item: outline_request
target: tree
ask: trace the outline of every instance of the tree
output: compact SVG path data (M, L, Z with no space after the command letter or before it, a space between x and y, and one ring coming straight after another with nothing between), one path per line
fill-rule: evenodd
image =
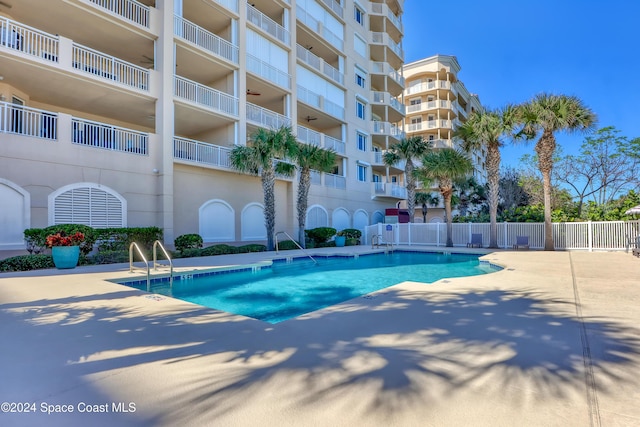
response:
M275 215L275 184L276 174L292 176L295 170L294 164L276 160L286 158L295 155L298 144L290 128L285 126L278 129L267 130L261 127L253 134L249 146L235 146L230 153L230 161L231 167L242 173L248 173L260 176L264 195L264 214L267 233L267 250L272 251L274 247Z
M578 204L578 216L582 216L583 205L589 197L598 205L606 205L616 198L630 190L638 189L639 184L638 175L640 167L640 137L630 141L627 137L617 135L621 132L612 127L606 127L596 131L595 135L586 137L580 148L579 155L568 155L560 159L555 169L554 177L572 189Z
M490 231L489 248L498 248L497 237L497 214L499 199L499 175L501 158L500 153L500 148L503 144L503 137L512 133L515 125L516 113L516 108L510 104L500 110L494 110L480 109L470 114L467 121L463 123L454 131L454 136L463 140L462 148L468 152L487 148L486 161L489 212L490 216Z
M299 143L293 158L299 169L299 181L297 199L298 240L301 246L305 248L305 226L308 201L308 197L311 181L311 170L323 172L330 172L334 165L336 158L336 153L332 150L327 150L314 145Z
M456 195L455 193L452 199L452 206L456 206L461 216L467 216L471 210L475 213L480 210L487 200L485 187L480 185L474 176L470 176L465 179L455 184Z
M555 132L587 132L593 129L597 119L595 113L590 109L577 97L562 95L555 95L543 93L536 96L530 101L518 107L518 120L522 127L519 134L528 140L533 139L539 136L535 149L539 162L538 166L543 178L544 209L545 225L545 250L550 251L554 250L553 234L551 220L551 202L553 158L556 147Z
M499 214L505 211L505 210L514 209L521 206L527 206L530 200L529 195L523 188L521 184L521 174L516 169L510 168L505 168L500 175L499 186L500 202L498 208L498 212Z
M421 205L422 214L423 218L423 223L427 223L426 218L428 211L428 205L434 206L439 203L439 197L435 196L430 193L420 192L415 193L415 203Z
M388 151L382 156L385 164L391 166L402 160L405 160L405 166L404 171L406 179L407 199L407 206L410 217L410 222L414 222L415 206L415 193L416 185L414 173L415 166L414 159L418 159L430 150L430 146L428 142L424 140L421 136L415 136L403 139L399 142L392 145Z
M451 200L454 189L454 183L466 179L473 171L473 164L466 154L460 151L449 148L445 148L429 152L422 157L422 167L416 170L416 174L424 184L426 186L430 186L432 182L436 182L444 200L447 225L447 238L446 247L453 247L452 234L452 223Z

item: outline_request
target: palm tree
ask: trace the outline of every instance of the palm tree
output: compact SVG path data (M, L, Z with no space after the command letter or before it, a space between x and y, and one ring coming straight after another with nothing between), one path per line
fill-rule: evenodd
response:
M231 167L242 173L248 173L260 176L264 195L264 208L265 224L267 232L267 250L272 251L274 247L275 209L275 184L276 174L292 176L295 170L295 165L275 160L290 157L295 154L297 147L297 141L290 128L285 126L278 129L269 130L260 128L253 134L249 146L235 146L230 153L230 161Z
M412 136L414 137L404 138L400 142L393 144L387 152L383 156L384 164L391 166L402 160L405 160L405 166L404 171L406 179L407 199L407 206L410 217L410 222L414 222L415 196L416 183L414 173L415 166L414 159L418 159L430 150L429 143L420 136Z
M423 223L426 223L426 218L428 211L428 204L433 206L439 204L439 197L435 196L430 193L420 192L415 193L415 204L421 204L423 220Z
M299 232L298 233L298 240L301 246L305 248L305 229L306 215L308 203L308 197L311 181L311 170L323 172L330 172L334 165L336 157L335 151L321 148L317 146L303 143L298 143L297 151L293 157L299 169L299 181L297 197L297 215Z
M464 179L473 172L473 164L466 154L460 151L450 148L444 148L429 152L422 157L422 167L415 172L423 182L425 186L431 185L432 182L436 182L443 197L445 206L445 211L447 223L447 238L446 247L453 247L452 234L452 223L451 200L454 189L454 182Z
M497 237L497 213L499 201L499 173L501 157L499 148L503 146L502 138L506 135L510 135L514 129L516 117L516 108L510 104L500 110L489 110L483 109L472 112L469 116L467 121L461 124L454 132L454 136L461 139L463 149L468 152L486 148L486 163L485 167L487 172L488 201L490 218L490 231L489 248L498 248Z
M522 127L519 134L529 140L540 135L535 147L535 151L538 157L538 166L543 178L544 209L545 225L545 250L554 251L554 245L551 218L551 197L552 189L551 176L553 165L553 157L556 147L555 133L561 131L573 133L578 132L587 132L593 130L596 124L597 118L594 112L583 103L579 98L572 96L548 94L544 93L536 96L530 101L520 106L518 113L518 119Z

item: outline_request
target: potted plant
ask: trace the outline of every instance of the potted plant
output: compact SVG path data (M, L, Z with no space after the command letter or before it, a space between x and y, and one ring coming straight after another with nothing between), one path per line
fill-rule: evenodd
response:
M334 240L335 240L336 247L344 247L345 245L347 236L345 235L344 231L338 231Z
M68 236L63 232L58 232L58 233L47 236L46 241L47 247L51 248L53 260L56 267L60 269L68 269L75 268L78 263L80 251L79 245L85 240L84 234L80 232L76 232L75 234Z

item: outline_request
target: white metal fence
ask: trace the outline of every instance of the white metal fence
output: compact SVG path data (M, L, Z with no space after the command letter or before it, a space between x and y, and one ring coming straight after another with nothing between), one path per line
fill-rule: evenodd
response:
M604 250L628 250L630 241L640 235L640 221L609 221L599 222L552 223L555 249ZM387 224L380 223L365 227L363 244L370 244L373 235L381 236L382 241L398 245L419 245L446 246L446 223L409 223ZM531 249L544 249L544 223L498 223L498 247L503 248L512 248L516 241L516 236L527 236ZM452 238L454 247L465 247L471 240L471 234L482 234L483 247L487 247L489 243L490 223L453 223L452 228Z
M150 72L146 69L111 56L102 53L81 45L73 43L73 67L84 72L129 86L140 89L145 91L149 91L149 78Z
M134 0L89 0L89 1L114 13L145 27L149 28L149 22L150 8L147 6Z
M91 147L142 155L149 155L148 143L149 135L150 134L133 130L78 118L72 118L72 143Z
M52 140L56 140L58 132L58 114L47 111L0 101L0 132L5 133L9 133Z

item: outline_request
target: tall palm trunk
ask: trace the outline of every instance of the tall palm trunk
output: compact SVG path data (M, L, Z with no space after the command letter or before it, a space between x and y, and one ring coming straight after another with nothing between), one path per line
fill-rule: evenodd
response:
M409 217L409 222L412 223L414 222L415 208L415 191L416 187L415 178L413 175L414 167L412 160L410 158L406 160L405 172L407 184L406 186L407 192L407 206L410 218Z
M545 130L542 136L536 145L535 150L539 159L539 168L542 174L543 178L544 212L545 234L544 251L554 251L554 245L552 224L551 217L552 206L551 201L552 186L551 181L551 175L553 164L553 156L556 146L554 134Z
M264 206L265 225L267 233L267 250L270 251L274 250L275 215L275 173L273 167L263 169L261 177L264 195Z
M310 168L302 168L300 171L300 175L297 199L297 208L298 230L299 228L298 238L299 244L304 248L306 248L305 235L305 231L306 213L308 205L308 195L310 187Z
M444 199L445 212L446 220L446 247L453 247L452 232L452 213L451 202L453 191L452 186L441 187L441 193Z
M488 146L486 162L488 191L488 196L490 219L490 233L489 248L498 248L497 239L497 212L499 200L499 170L501 158L498 144L490 144Z

